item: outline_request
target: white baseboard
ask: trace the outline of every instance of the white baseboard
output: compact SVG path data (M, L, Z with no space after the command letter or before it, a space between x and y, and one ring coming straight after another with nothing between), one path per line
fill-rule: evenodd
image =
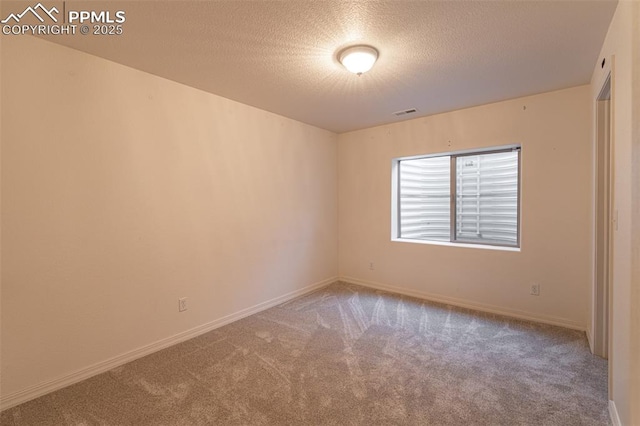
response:
M594 353L595 347L593 342L593 338L592 331L589 325L586 329L585 331L589 347L592 354Z
M622 426L622 423L619 417L615 403L613 400L609 400L608 406L610 418L613 426Z
M439 295L429 293L400 287L343 276L338 279L341 281L346 282L367 287L401 294L431 301L474 310L540 323L559 326L584 332L587 328L582 324L572 320L557 317L540 315L523 311L509 309L462 299Z
M7 409L97 375L142 357L195 337L243 318L265 310L338 281L337 277L332 277L316 283L239 311L150 344L123 354L78 370L72 373L0 397L0 411Z

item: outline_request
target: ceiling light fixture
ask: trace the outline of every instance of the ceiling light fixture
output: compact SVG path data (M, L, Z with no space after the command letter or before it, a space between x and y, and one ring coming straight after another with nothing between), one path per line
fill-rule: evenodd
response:
M347 70L358 75L368 71L372 68L378 57L378 51L371 46L359 45L346 48L339 55L339 60Z

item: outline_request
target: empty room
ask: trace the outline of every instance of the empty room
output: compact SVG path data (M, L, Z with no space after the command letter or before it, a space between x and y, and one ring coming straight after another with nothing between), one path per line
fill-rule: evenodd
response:
M0 3L0 135L1 141L0 425L640 425L640 2L628 0L561 1L515 0L493 1L94 1L17 1Z

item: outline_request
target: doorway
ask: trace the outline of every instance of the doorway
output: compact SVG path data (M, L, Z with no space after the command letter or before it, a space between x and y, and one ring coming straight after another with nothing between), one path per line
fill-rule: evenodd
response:
M593 335L593 353L608 360L609 355L610 303L611 290L610 286L611 280L611 210L612 191L611 138L611 76L609 72L596 101L596 165L595 248L595 276L593 316L594 320Z

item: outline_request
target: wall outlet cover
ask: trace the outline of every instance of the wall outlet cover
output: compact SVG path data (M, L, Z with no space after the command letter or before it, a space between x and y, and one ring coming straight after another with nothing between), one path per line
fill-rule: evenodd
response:
M182 312L187 310L187 297L178 299L178 306L179 312Z

